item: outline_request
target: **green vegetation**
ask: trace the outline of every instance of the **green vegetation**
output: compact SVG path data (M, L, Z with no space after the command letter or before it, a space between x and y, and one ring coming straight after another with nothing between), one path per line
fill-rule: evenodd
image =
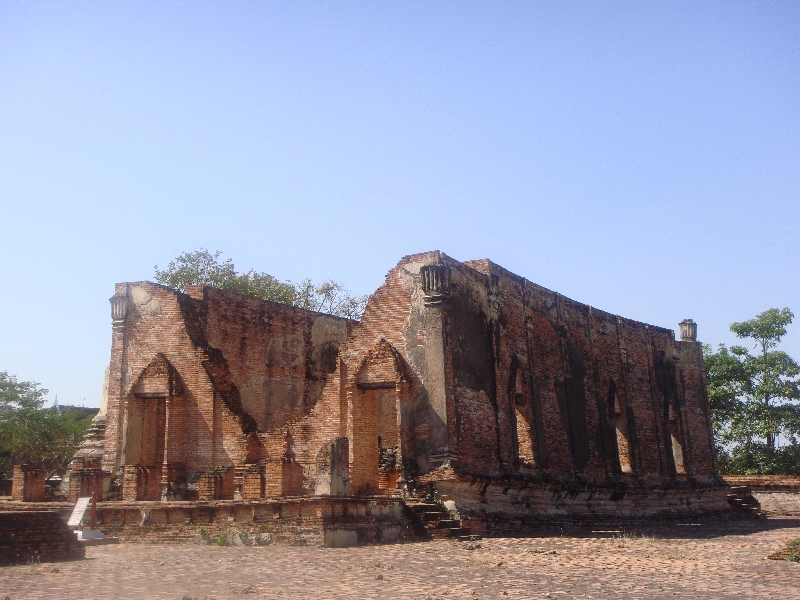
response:
M796 538L787 543L787 548L791 553L787 556L787 560L793 562L800 562L800 538Z
M0 371L0 477L9 478L13 464L27 464L44 468L48 476L66 467L71 460L91 422L85 411L71 407L64 407L59 411L53 408L43 408L44 397L48 392L35 382L18 382L16 377Z
M787 308L780 310L772 308L747 321L732 324L730 328L740 339L750 339L756 352L752 355L747 347L720 344L716 353L708 346L704 346L704 357L707 374L709 399L717 444L720 469L723 474L771 474L800 475L800 371L800 365L790 356L777 348L793 318L792 312Z
M158 283L180 291L187 285L204 285L310 310L358 320L363 312L368 296L352 296L346 286L336 280L326 280L318 285L309 279L304 279L301 283L281 282L271 275L250 270L245 273L237 272L231 259L220 261L221 252L210 253L207 249L202 248L194 252L184 252L169 263L166 269L162 270L155 266L155 279Z

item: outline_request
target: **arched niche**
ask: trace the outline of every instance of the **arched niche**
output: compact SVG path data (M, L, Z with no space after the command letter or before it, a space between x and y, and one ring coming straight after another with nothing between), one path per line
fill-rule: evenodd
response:
M186 482L185 447L186 443L181 415L186 401L185 385L180 375L163 354L157 354L147 367L142 371L131 388L125 400L123 460L124 473L123 498L131 500L151 500L180 498L185 490Z
M350 482L353 493L362 494L378 493L396 488L402 471L403 455L413 452L408 443L408 425L403 418L402 403L411 397L411 379L407 365L395 348L383 339L365 356L348 388L348 436L350 440Z

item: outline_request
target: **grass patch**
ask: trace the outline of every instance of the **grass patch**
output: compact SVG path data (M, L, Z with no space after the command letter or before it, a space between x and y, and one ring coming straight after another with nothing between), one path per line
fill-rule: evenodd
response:
M787 543L787 549L789 550L789 554L786 559L787 561L796 562L800 562L800 538L796 538Z

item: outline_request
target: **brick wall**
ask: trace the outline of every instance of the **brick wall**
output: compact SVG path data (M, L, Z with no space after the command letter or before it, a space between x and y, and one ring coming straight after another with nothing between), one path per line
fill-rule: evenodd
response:
M83 558L86 549L77 541L76 536L56 511L12 511L10 512L0 512L0 564L35 562L45 562Z
M460 420L459 463L466 472L497 475L510 473L521 451L516 446L514 397L519 371L528 398L523 400L524 410L530 415L534 463L550 476L598 481L611 477L628 477L621 467L629 465L638 480L658 483L665 479L686 478L713 484L715 475L700 343L675 341L673 331L621 318L573 301L531 283L487 261L451 265L451 297L443 304L454 388ZM674 447L680 445L684 465L676 465ZM487 440L496 452L485 452Z
M12 499L16 501L33 502L39 502L44 500L46 495L45 482L45 471L37 467L26 465L14 465L12 473Z
M396 542L407 533L402 501L397 498L321 498L317 497L245 502L224 501L204 502L102 502L97 505L97 526L105 535L118 537L125 542L216 542L223 533L229 543L233 543L233 536L246 534L259 536L262 543L335 546L340 544L342 538L351 545ZM35 510L7 512L0 511L0 524L38 522L42 513ZM72 505L60 505L61 516L56 511L47 512L48 526L55 524L72 537L63 539L75 541L75 536L65 524L72 509Z

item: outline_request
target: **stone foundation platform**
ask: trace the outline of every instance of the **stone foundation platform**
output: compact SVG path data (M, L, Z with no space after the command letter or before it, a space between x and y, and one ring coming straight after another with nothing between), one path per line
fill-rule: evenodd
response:
M177 501L173 502L139 501L101 502L97 504L97 526L105 535L119 537L121 541L171 542L201 542L240 545L280 543L337 547L399 542L410 535L401 499L389 497L356 498L352 497L299 497L268 501L219 501L207 502ZM0 506L0 515L9 510L32 512L46 507L52 511L55 507L65 522L73 508L73 504L2 502Z
M119 537L122 541L195 542L242 545L277 543L334 547L391 543L430 538L424 531L429 523L415 515L414 506L395 496L316 496L254 501L118 501L97 503L97 526L105 535ZM436 518L442 527L453 521L453 528L484 536L526 535L551 526L609 523L642 523L712 517L735 518L728 500L728 485L691 485L687 482L659 487L628 485L599 486L505 480L470 480L455 478L429 482L435 491L432 506L443 513ZM56 508L66 522L73 504L0 502L0 511L29 511Z
M566 525L592 525L600 523L649 523L655 521L672 521L698 517L734 517L727 499L729 487L724 485L708 486L677 485L660 487L614 486L567 486L560 484L540 484L526 485L518 482L499 480L466 480L437 481L435 485L438 496L449 510L459 515L473 533L485 536L499 535L504 536L530 533L549 526Z

